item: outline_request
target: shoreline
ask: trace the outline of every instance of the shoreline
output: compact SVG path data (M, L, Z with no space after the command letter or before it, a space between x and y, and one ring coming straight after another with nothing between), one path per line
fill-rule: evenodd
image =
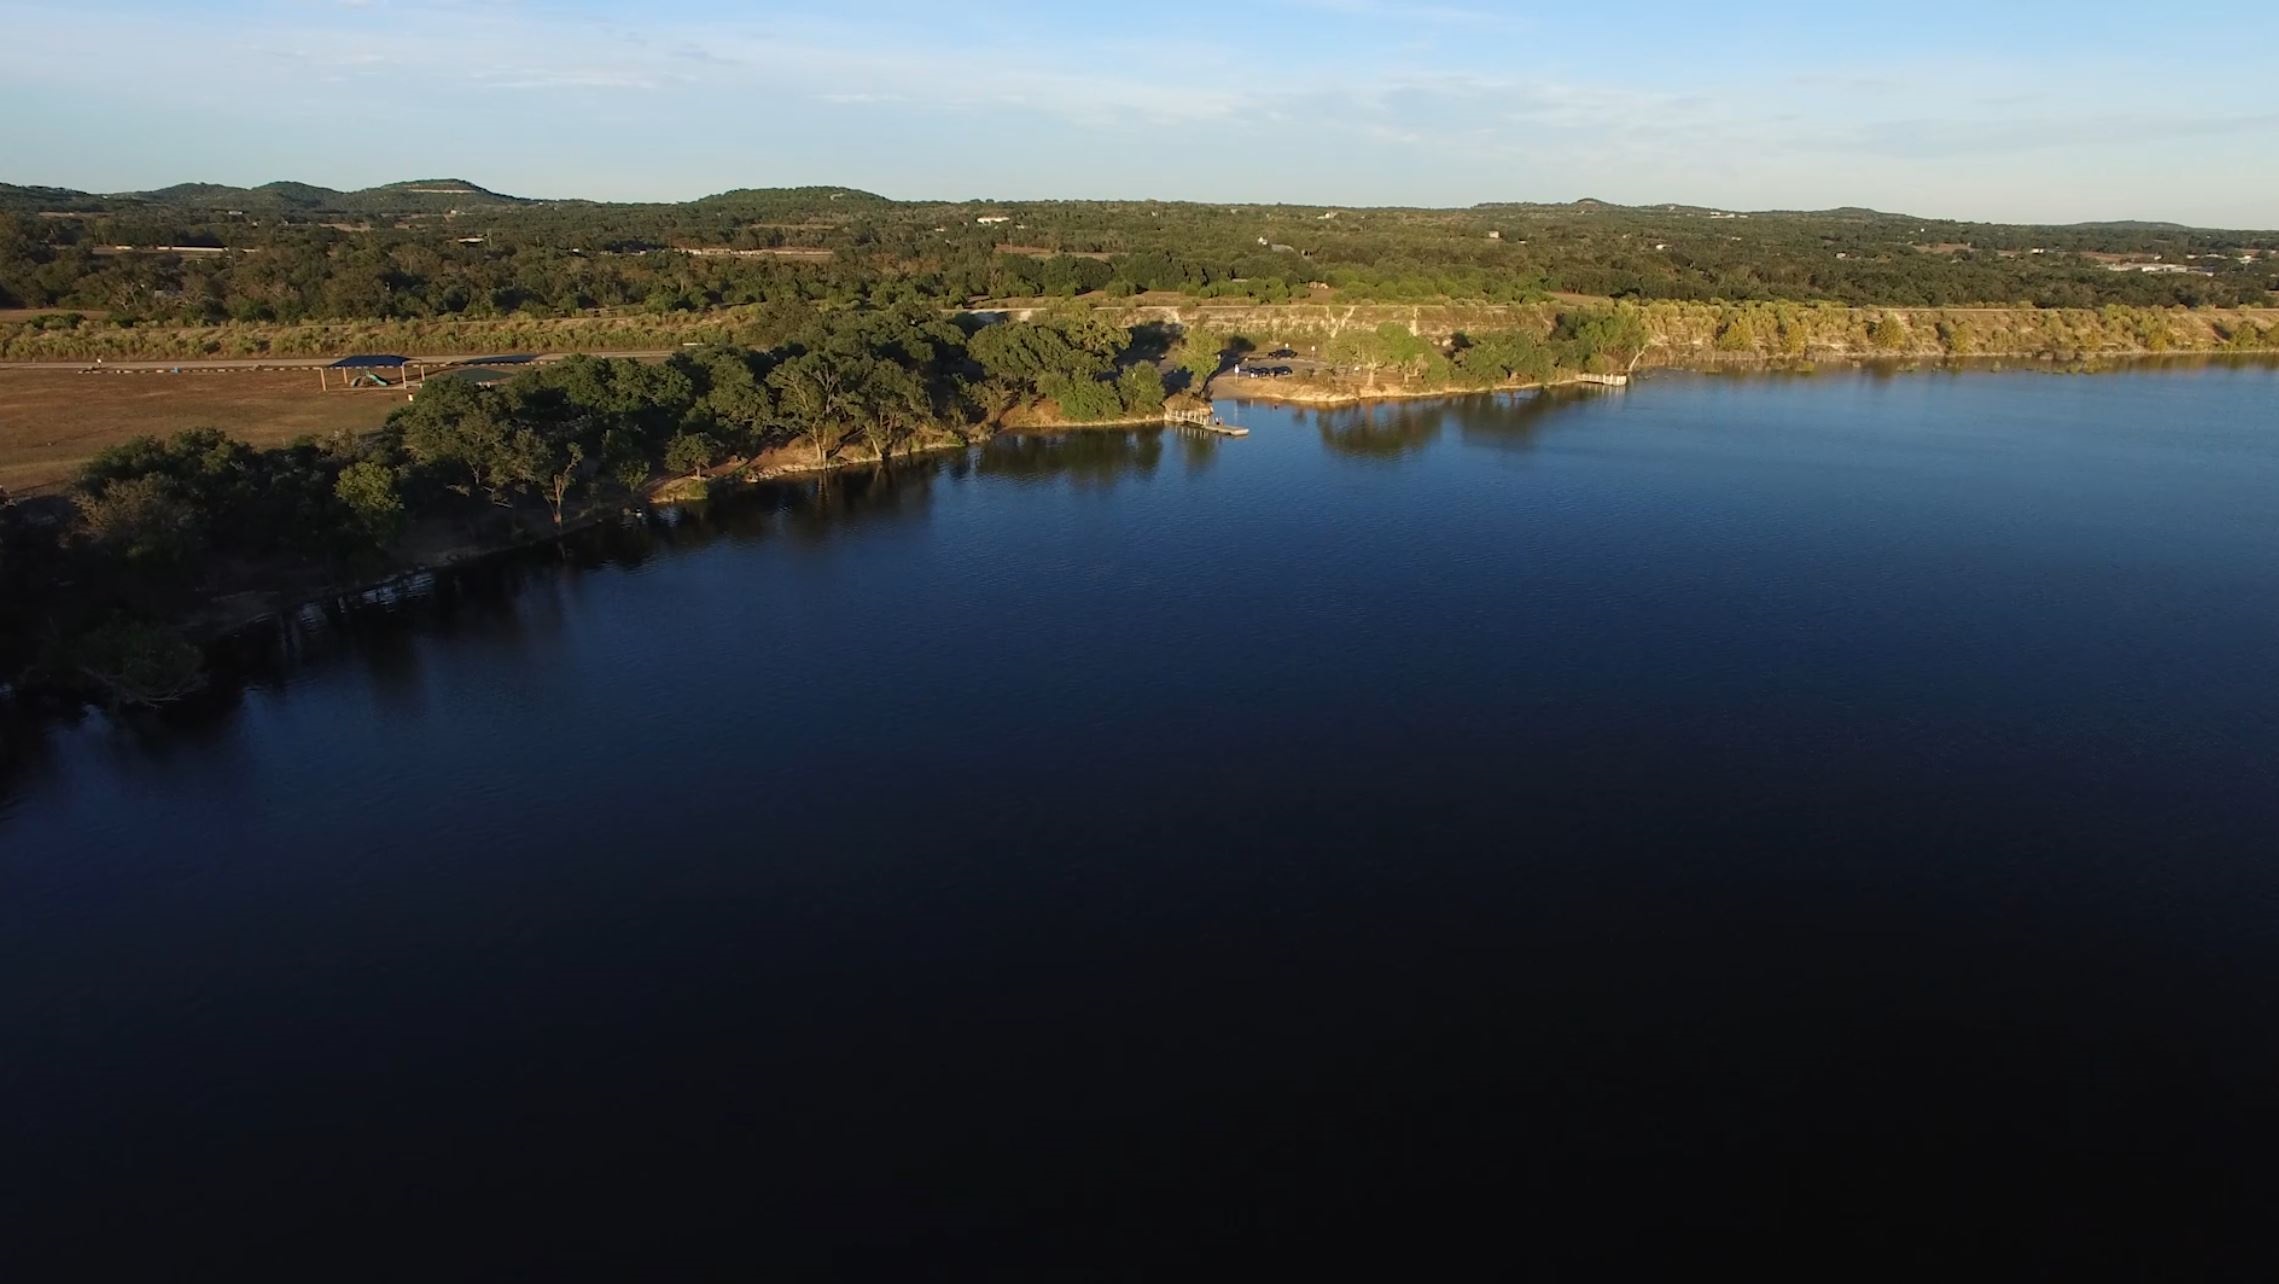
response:
M1830 354L1815 356L1771 357L1754 354L1694 354L1682 360L1640 365L1627 374L1630 385L1655 373L1704 374L1759 373L1813 374L1826 369L1860 370L1887 367L1898 373L1925 372L1932 369L2023 368L2054 374L2094 374L2115 372L2133 366L2174 362L2279 365L2279 351L2170 350L2068 355L2023 351L1955 355L1896 354L1886 355ZM1211 399L1310 408L1335 408L1595 387L1610 386L1570 375L1542 382L1514 382L1484 386L1354 389L1294 378L1275 380L1250 378L1230 390L1211 389Z
M1302 408L1331 408L1391 402L1446 400L1534 391L1543 392L1572 387L1604 387L1611 386L1578 376L1541 381L1499 383L1486 386L1423 388L1386 388L1350 390L1297 379L1273 380L1250 379L1234 391L1214 394L1213 401L1220 397L1231 401L1294 406Z
M293 593L265 593L276 601L275 607L204 631L204 639L215 642L312 604L366 596L410 579L545 545L613 518L710 500L710 495L675 495L674 488L699 478L675 478L656 484L634 502L597 506L567 517L559 530L543 530L523 538L470 544L372 580ZM826 477L855 469L891 467L895 461L973 449L1003 435L1057 436L1093 430L1167 427L1160 415L1074 423L1013 424L971 439L950 438L913 445L889 460L835 451L824 463L793 460L755 465L752 459L724 466L700 479L732 490L780 482ZM1417 389L1382 388L1365 392L1296 383L1210 395L1204 400L1322 409L1440 400L1606 386L1570 376L1537 382L1519 382L1480 387ZM1630 376L1632 383L1648 372L1711 373L1746 371L1810 373L1826 366L1857 369L1880 365L1962 367L1983 363L2020 362L2057 373L2103 373L2062 369L2059 359L2037 354L1976 354L1965 357L1872 357L1778 358L1734 354L1726 358L1645 366ZM2117 366L2179 360L2279 364L2279 353L2148 352L2108 358ZM217 602L250 595L242 593L212 599Z
M654 510L710 501L712 494L678 494L674 491L696 481L731 492L761 485L822 478L851 470L890 468L900 461L972 449L1000 436L1025 435L1051 436L1096 429L1163 426L1161 417L1128 417L1092 422L1007 427L973 439L948 438L914 444L888 459L836 451L825 461L735 462L699 476L670 478L618 503L601 503L567 514L559 527L536 528L523 536L466 542L373 579L301 589L243 590L210 598L180 623L188 637L202 646L218 646L247 631L315 605L367 598L419 577L450 571L489 559L528 551L627 516L645 517ZM259 598L258 609L230 612L211 609L237 599L253 608Z
M951 436L912 445L891 459L836 452L826 460L739 461L698 478L671 478L628 500L598 504L566 515L560 527L533 528L512 537L473 540L372 578L315 587L242 590L209 598L175 622L185 637L210 654L257 629L314 606L367 600L414 580L534 549L617 519L710 500L712 495L675 494L674 489L698 480L736 490L863 469L891 468L896 460L970 450L1000 436L1058 436L1099 429L1170 427L1160 416L1126 417L1092 422L1006 425L974 438ZM2181 361L2252 365L2279 365L2279 353L2148 352L2066 360L2042 354L1973 354L1967 357L1893 356L1770 359L1748 354L1644 366L1631 378L1652 371L1706 374L1745 372L1809 374L1830 365L1854 370L1889 365L1902 371L2016 364L2055 373L2105 374L2140 365ZM1344 389L1296 381L1210 393L1205 403L1228 402L1324 409L1469 398L1603 385L1572 376L1543 381L1472 387ZM0 702L28 712L38 686L0 687Z

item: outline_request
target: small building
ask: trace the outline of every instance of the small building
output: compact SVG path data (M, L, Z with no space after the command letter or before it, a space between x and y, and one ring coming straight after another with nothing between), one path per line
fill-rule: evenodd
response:
M1009 216L980 216L975 221L977 225L986 226L993 226L1008 223L1012 221Z

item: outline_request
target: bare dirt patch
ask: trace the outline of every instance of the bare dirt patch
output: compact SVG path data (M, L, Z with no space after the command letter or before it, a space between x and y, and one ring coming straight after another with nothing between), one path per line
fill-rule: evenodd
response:
M37 320L44 317L77 314L92 321L108 318L109 312L103 309L54 307L39 308L0 308L0 324Z
M96 452L139 435L167 435L191 427L215 427L257 445L278 445L300 436L376 430L407 395L393 388L318 392L316 371L213 370L179 374L0 369L0 486L17 495L53 488L68 480Z
M725 257L755 259L765 258L804 262L823 262L833 260L836 252L828 248L812 247L782 247L743 249L720 247L689 247L682 251L696 257Z
M1032 245L1001 244L996 247L996 253L1040 259L1047 259L1059 256L1089 259L1097 261L1109 261L1113 256L1107 252L1067 251L1046 246Z

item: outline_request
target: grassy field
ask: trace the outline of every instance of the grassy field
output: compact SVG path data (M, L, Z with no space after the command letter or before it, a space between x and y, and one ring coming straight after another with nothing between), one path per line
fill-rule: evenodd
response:
M209 371L178 374L13 370L0 367L0 486L15 494L37 493L61 485L98 450L138 435L165 435L195 426L219 428L258 445L279 445L301 435L376 429L402 400L402 392L374 389L319 393L315 371Z

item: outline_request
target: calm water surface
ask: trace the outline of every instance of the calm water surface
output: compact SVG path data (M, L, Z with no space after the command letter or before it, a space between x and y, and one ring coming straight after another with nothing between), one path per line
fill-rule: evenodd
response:
M1472 1237L1504 1267L1589 1274L1636 1258L1827 1244L1834 1274L2004 1255L2053 1271L2237 1266L2270 1248L2231 1233L2260 1213L2279 1114L2279 371L2249 367L2069 377L1998 373L1653 379L1619 395L1328 412L1243 409L1246 441L1129 432L1028 440L696 512L431 584L397 608L305 617L225 708L159 728L86 721L25 740L0 783L0 1210L15 1243L79 1266L153 1252L181 1274L292 1249L317 1279L455 1228L530 1262L623 1250L652 1278L697 1264L844 1276L964 1265L1112 1279L1199 1268L1264 1245L1315 1253L1395 1233L1414 1255Z

